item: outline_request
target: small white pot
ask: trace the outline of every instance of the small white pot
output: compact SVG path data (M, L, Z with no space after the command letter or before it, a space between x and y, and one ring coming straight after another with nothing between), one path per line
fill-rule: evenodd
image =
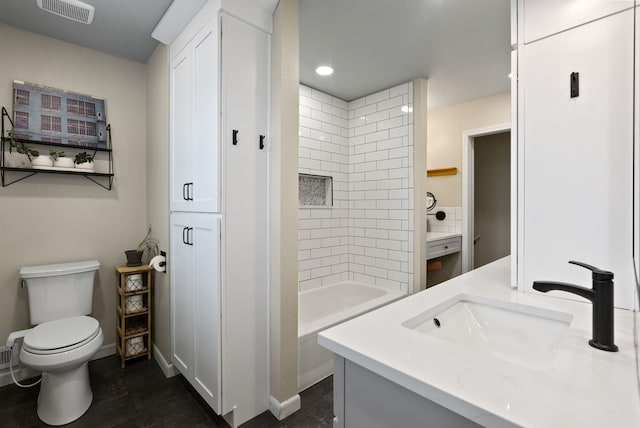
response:
M86 162L79 164L75 164L75 168L78 169L90 170L94 170L94 162L92 161L90 162Z
M53 163L52 159L48 156L42 155L37 156L31 159L31 166L49 167L53 166Z
M24 168L28 168L32 166L29 159L26 154L13 153L5 152L4 155L5 166L9 167Z
M55 167L74 168L74 161L72 158L64 157L59 157L53 162L53 166Z

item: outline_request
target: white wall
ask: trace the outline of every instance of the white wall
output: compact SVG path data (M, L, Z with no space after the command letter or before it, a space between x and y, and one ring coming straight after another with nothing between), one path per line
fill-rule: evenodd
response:
M105 190L82 177L40 174L0 189L2 213L0 217L3 251L0 266L0 338L6 338L9 332L29 327L29 321L26 289L20 288L18 272L21 266L91 259L99 260L101 265L94 294L93 315L101 324L105 336L104 345L115 343L115 266L126 262L123 251L135 247L145 234L147 222L147 178L145 118L145 65L0 24L0 58L4 59L0 78L0 104L12 111L12 81L16 79L92 95L105 99L107 120L112 126L115 177L113 191Z
M298 389L298 320L297 253L298 249L297 232L297 219L298 129L299 61L298 0L280 0L274 15L271 48L271 143L268 147L269 153L269 178L270 252L270 328L271 374L270 378L272 403L285 404L285 409L270 409L279 418L299 408Z
M160 43L148 61L146 67L146 97L147 119L146 123L147 143L147 204L148 222L152 228L152 234L159 242L161 250L168 250L169 246L169 66L169 47ZM170 359L170 290L169 275L165 273L153 272L153 341L166 360Z
M438 207L460 207L462 203L462 145L461 140L463 131L472 130L510 122L511 106L509 92L442 108L430 109L428 115L427 169L450 167L457 167L459 172L455 175L435 177L428 177L427 182L427 190L433 192L438 200Z

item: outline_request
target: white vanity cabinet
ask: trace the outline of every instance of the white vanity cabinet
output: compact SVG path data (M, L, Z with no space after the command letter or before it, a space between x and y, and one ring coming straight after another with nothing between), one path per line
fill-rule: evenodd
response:
M570 260L579 260L615 273L615 303L617 307L632 308L634 279L632 254L633 238L634 68L634 10L625 7L634 2L556 2L525 0L523 14L518 14L520 27L518 51L518 184L519 188L518 217L518 284L521 289L532 291L533 280L552 280L591 286L590 274L566 264ZM528 15L542 11L559 32L528 43L528 25L540 17ZM599 19L583 23L588 15ZM576 298L566 292L563 297ZM574 13L566 12L573 7Z
M356 427L379 428L399 427L406 428L478 428L482 426L462 416L434 401L427 399L392 381L337 354L334 354L334 373L333 384L334 394L333 407L334 413L333 428L345 428Z
M171 248L169 270L171 274L172 338L172 362L211 407L232 425L236 426L267 410L269 405L268 364L268 304L267 207L269 38L271 15L244 0L222 1L209 0L171 45L170 75L171 87Z
M461 250L461 235L457 233L449 233L427 232L427 252L426 250L427 260L434 259L443 256L460 252Z

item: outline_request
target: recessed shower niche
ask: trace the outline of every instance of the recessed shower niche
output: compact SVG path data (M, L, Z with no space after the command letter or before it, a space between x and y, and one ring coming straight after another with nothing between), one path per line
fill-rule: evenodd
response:
M327 176L304 174L299 174L299 206L328 207L333 206L333 180L331 176Z

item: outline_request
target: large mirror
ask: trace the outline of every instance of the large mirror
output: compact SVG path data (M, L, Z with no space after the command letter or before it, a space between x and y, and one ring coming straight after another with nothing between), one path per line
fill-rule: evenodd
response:
M346 210L334 225L342 230L317 232L322 222L312 222L314 216L330 215L317 212L301 212L301 221L312 230L300 229L303 250L319 234L339 234L338 246L347 243L357 250L332 261L345 267L344 277L370 274L375 277L407 279L399 274L408 260L392 251L401 251L412 240L402 235L403 223L397 233L392 229L376 230L376 225L395 227L395 216L404 221L406 214L395 210L399 208L384 190L393 186L394 177L407 178L388 158L388 153L370 152L373 143L383 147L392 135L376 135L405 112L404 125L411 123L411 86L401 86L417 78L428 78L427 169L456 171L452 174L428 176L427 189L437 200L436 207L428 212L427 255L427 288L509 253L509 213L510 33L510 2L506 0L467 1L459 0L300 0L301 172L320 173L314 169L337 161L336 172L320 171L334 176L334 202L346 201L339 208L361 214L361 218L352 219ZM301 284L317 285L326 280L310 277L314 264L311 250L302 255ZM324 134L321 123L313 121L325 118L343 126L344 138ZM340 143L359 137L358 132L367 132L362 146L350 144L340 147ZM327 141L323 147L305 147L305 139L316 137ZM326 76L316 74L316 68L324 65L333 67L333 74ZM427 204L426 193L422 199L405 203ZM333 119L325 114L341 114L344 120ZM381 111L390 106L405 110ZM367 169L378 158L375 170ZM389 100L403 96L402 103ZM417 146L425 141L409 141ZM463 143L463 133L469 142Z

